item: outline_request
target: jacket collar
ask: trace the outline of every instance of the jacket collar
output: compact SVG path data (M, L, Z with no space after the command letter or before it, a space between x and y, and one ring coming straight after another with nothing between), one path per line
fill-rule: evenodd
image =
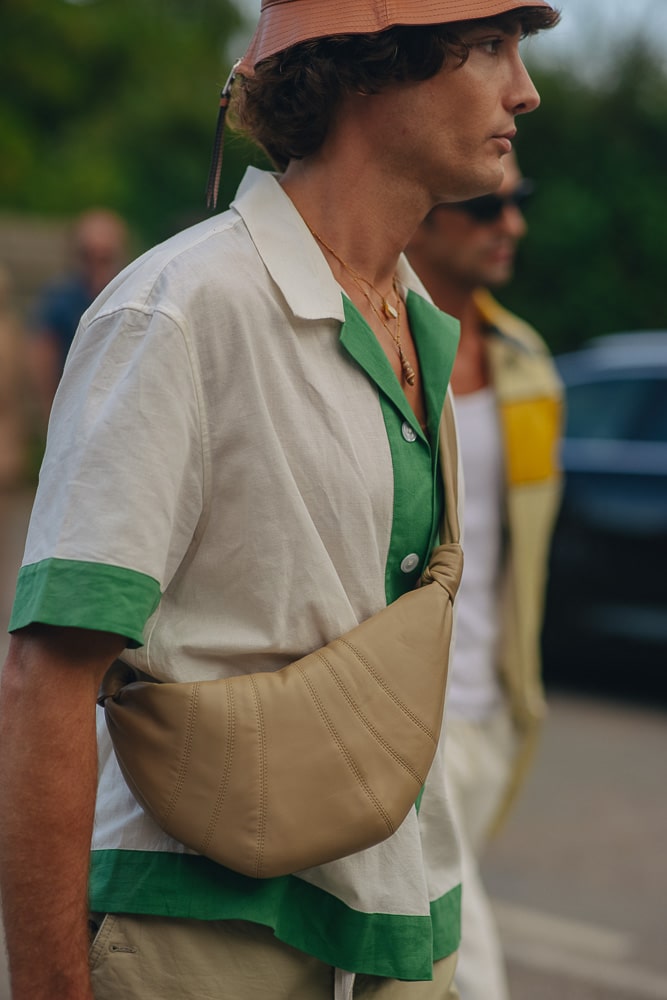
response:
M521 330L525 329L525 325L506 309L502 307L486 288L478 288L474 294L475 306L488 332L498 339L519 352L530 356L535 353L531 347L525 343L521 336Z

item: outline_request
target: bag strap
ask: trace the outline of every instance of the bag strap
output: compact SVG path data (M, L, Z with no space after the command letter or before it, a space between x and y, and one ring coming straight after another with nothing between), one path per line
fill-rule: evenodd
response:
M451 391L447 392L440 425L439 457L441 474L444 486L444 513L441 531L441 540L445 543L460 543L460 529L458 509L459 495L458 485L459 481L459 472L458 443Z

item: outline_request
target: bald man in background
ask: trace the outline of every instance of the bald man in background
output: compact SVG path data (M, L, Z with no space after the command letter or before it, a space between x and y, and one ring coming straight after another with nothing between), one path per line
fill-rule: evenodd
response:
M45 288L40 297L30 324L29 363L41 418L45 428L67 355L82 315L97 296L129 260L129 234L126 222L116 213L106 208L94 208L83 213L74 222L71 237L73 267L71 272L59 281Z

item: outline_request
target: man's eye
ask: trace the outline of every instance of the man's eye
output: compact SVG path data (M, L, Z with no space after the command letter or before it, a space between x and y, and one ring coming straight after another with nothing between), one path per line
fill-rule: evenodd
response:
M497 55L504 39L498 37L494 37L479 42L478 46L491 55Z

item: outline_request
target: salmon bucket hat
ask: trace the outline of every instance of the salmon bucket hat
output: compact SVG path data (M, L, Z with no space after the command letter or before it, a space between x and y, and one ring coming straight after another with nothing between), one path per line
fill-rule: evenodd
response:
M258 26L245 55L236 68L237 73L249 75L259 61L301 42L334 35L376 33L395 26L432 25L487 18L528 7L554 9L546 0L416 0L262 0Z
M235 63L220 96L220 105L206 195L207 207L214 208L217 202L224 140L224 124L234 79L238 76L252 77L257 64L273 55L303 42L339 35L374 34L399 26L437 25L488 18L528 8L539 9L556 13L551 3L546 0L430 0L261 0L261 10L257 28L245 55Z

